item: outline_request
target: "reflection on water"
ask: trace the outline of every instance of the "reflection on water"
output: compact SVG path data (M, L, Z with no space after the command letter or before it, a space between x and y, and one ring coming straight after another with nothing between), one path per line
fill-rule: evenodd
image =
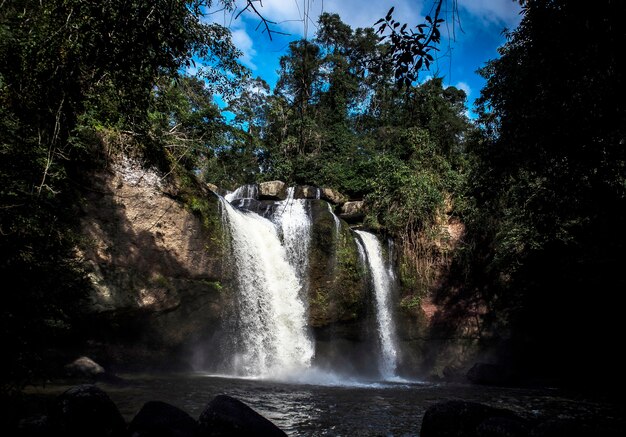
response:
M225 394L238 398L275 423L291 436L418 436L423 415L428 406L444 400L459 399L485 403L493 406L511 409L527 419L570 418L586 420L606 420L623 428L623 407L565 395L557 390L485 387L454 384L437 384L403 381L394 382L358 381L340 381L342 385L333 385L328 378L325 384L275 382L266 380L240 379L199 374L150 376L125 375L132 383L124 387L101 384L129 422L146 401L157 400L167 402L182 409L197 419L205 406L218 394ZM48 394L63 391L66 387L47 386Z

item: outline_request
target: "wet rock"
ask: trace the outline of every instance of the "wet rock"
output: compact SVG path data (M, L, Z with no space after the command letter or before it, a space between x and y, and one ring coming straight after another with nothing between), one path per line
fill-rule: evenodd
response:
M71 377L80 377L96 379L96 378L101 377L105 374L105 369L97 363L88 357L83 356L68 364L64 368L67 375Z
M270 181L260 183L258 189L258 196L259 200L282 200L286 199L287 187L285 183L281 181Z
M467 379L475 384L490 385L505 385L511 381L511 375L507 368L501 365L485 363L475 363L467 373Z
M212 436L285 436L287 435L270 421L259 414L242 402L236 399L226 395L218 395L210 402L201 414L199 418L199 437Z
M321 194L321 189L313 186L304 185L300 185L296 187L294 194L294 198L299 199L317 199Z
M478 430L479 426L489 419L496 418L504 418L512 420L517 420L517 416L512 412L507 410L499 409L478 403L465 401L458 401L454 400L435 404L428 408L423 418L420 437L479 437ZM485 432L489 432L494 429L486 425ZM501 434L487 434L483 436L493 436ZM503 437L508 434L502 434Z
M352 201L348 202L345 202L341 207L339 216L343 219L350 223L361 221L365 217L364 210L364 201Z
M126 436L126 425L118 409L105 392L94 385L85 384L70 388L58 397L52 409L50 421L55 430L54 435L75 436L105 437Z
M211 191L216 194L220 194L218 195L225 196L227 193L228 195L228 190L226 190L214 184L210 183L206 183L206 187Z
M197 422L185 412L176 407L164 402L156 401L150 401L145 404L133 419L129 425L129 434L133 437L195 437L198 426Z
M325 200L333 204L337 205L342 204L348 201L347 197L339 192L330 188L322 188L320 195L321 199Z

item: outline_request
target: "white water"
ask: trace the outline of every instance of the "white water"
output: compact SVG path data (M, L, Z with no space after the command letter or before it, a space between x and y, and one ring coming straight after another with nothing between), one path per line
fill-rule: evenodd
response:
M306 201L303 199L294 199L294 186L287 189L287 199L281 202L274 215L273 220L279 228L281 232L283 241L287 254L287 259L294 269L304 288L306 288L307 282L309 251L311 236L311 221L306 206Z
M223 197L229 202L232 202L233 200L242 199L256 199L258 196L258 186L255 184L251 184L245 185L239 187L234 191L227 194Z
M294 265L289 262L288 250L282 245L275 224L255 213L239 211L222 198L223 217L232 239L232 249L238 284L238 315L237 332L233 333L236 351L232 364L232 371L238 376L280 379L310 367L314 352L314 346L307 330L306 309L299 293L303 285ZM283 224L283 230L290 234L292 227ZM284 224L290 221L283 218Z
M391 309L390 294L392 279L384 262L381 245L375 235L364 231L356 231L361 238L363 244L363 248L359 247L360 252L364 250L369 269L374 287L376 302L376 316L379 336L381 344L382 354L380 365L380 372L383 378L389 380L396 377L397 355L397 349L395 337L395 328Z
M335 225L335 238L339 238L339 237L341 230L341 224L340 220L334 212L332 207L330 203L327 203L329 212L330 212L333 217Z

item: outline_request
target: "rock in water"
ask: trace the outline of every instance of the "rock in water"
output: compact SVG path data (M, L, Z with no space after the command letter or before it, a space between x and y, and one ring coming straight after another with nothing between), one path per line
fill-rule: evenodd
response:
M201 414L199 418L199 436L203 437L214 436L270 436L283 437L287 435L270 421L259 414L241 401L226 395L218 395L210 402Z
M259 200L285 200L287 195L287 187L285 183L281 181L270 181L268 182L263 182L259 184L259 189L258 196Z
M57 398L51 413L51 422L55 430L55 435L70 436L113 437L126 435L126 426L125 422L116 406L105 392L94 385L86 384L72 387Z
M78 377L95 378L93 379L103 376L105 373L105 369L97 363L91 359L85 356L82 356L71 363L66 365L64 368L68 376Z
M158 436L179 437L195 437L198 426L197 422L185 412L176 407L164 402L156 401L150 401L145 404L133 419L129 426L129 434L133 437L154 437Z

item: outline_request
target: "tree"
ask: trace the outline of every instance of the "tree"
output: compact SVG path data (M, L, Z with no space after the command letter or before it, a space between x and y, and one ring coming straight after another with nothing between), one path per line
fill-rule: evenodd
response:
M0 315L2 337L10 340L5 353L12 358L1 382L22 383L45 369L44 352L79 332L71 329L77 318L76 308L88 285L74 252L79 235L76 231L84 172L102 157L98 140L106 129L122 130L133 137L134 152L161 164L175 163L180 155L178 147L185 137L178 135L176 153L169 154L171 144L160 141L165 136L150 130L157 127L169 133L180 133L169 123L173 120L183 121L187 135L201 136L199 124L215 118L210 105L193 109L180 104L180 95L207 97L198 82L181 78L181 70L199 59L205 64L204 72L216 89L226 91L233 80L245 75L245 69L235 61L239 53L232 44L227 28L202 22L203 11L213 3L205 0L110 1L101 3L82 0L25 1L0 3L0 272L8 285ZM149 118L149 108L166 104L166 96L171 99L162 119ZM186 94L173 92L177 85L186 87Z
M396 82L405 87L417 81L419 72L424 68L428 69L435 58L431 53L437 51L441 40L440 26L444 21L443 16L450 13L453 26L458 17L458 9L457 0L451 1L452 6L447 5L448 0L433 0L431 11L425 18L425 22L412 27L405 23L401 23L393 18L394 6L389 10L386 16L377 21L373 26L379 26L377 32L389 41L390 49L387 53L385 62L389 62L392 66ZM443 12L441 11L445 2L447 6Z
M626 218L625 166L626 106L622 97L626 88L622 46L626 41L623 19L626 9L622 2L605 1L591 9L575 2L536 0L525 2L520 27L508 35L508 41L500 51L500 58L489 62L482 72L487 81L477 105L483 134L472 143L471 152L473 163L470 192L477 205L468 217L468 228L474 250L469 254L472 276L464 288L479 290L493 309L492 327L498 332L508 333L519 369L578 382L580 373L599 369L598 362L607 376L613 377L620 367L611 350L596 346L594 338L609 336L616 331L615 292L626 287L619 266L624 265L626 238L615 231ZM540 369L532 360L542 356Z

